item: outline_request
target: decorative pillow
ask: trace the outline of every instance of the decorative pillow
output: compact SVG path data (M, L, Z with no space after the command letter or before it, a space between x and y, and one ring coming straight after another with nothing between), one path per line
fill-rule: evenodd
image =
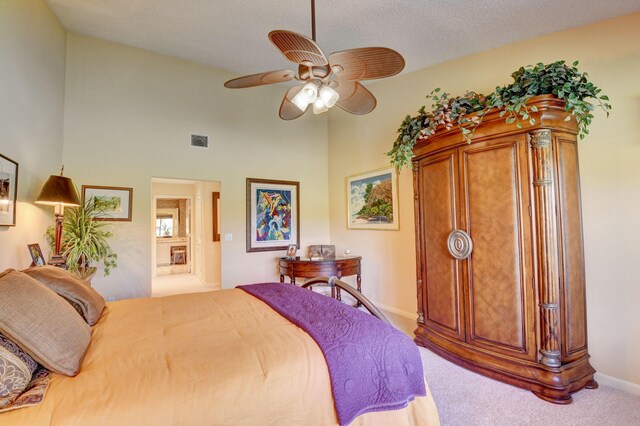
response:
M40 404L44 399L49 383L51 373L40 365L37 370L33 373L31 381L23 392L8 406L4 408L0 407L0 413L12 410Z
M0 277L0 333L15 343L43 366L52 371L69 376L74 376L78 373L91 337L90 328L69 304L54 292L26 274L17 271L13 271Z
M52 290L65 299L76 309L89 325L93 326L98 320L105 306L105 301L103 297L85 282L68 271L54 266L45 266L28 268L22 272L34 278Z
M4 409L11 405L16 399L28 386L32 378L33 373L38 366L37 362L10 340L0 334L0 410Z

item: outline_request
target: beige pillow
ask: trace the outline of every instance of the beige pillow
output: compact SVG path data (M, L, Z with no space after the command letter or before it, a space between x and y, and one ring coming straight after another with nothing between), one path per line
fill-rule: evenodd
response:
M105 306L105 302L104 298L84 281L66 270L52 266L42 266L27 269L22 272L34 278L49 288L68 301L82 316L89 325L93 326L98 320Z
M79 372L81 364L91 338L90 328L68 303L47 287L22 272L12 271L0 277L0 332L20 347L38 362L51 371L73 377Z

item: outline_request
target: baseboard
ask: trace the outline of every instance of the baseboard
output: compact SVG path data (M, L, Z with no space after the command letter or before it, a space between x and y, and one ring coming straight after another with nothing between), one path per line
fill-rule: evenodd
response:
M417 314L412 313L395 308L392 307L378 302L373 301L374 305L378 307L383 310L396 314L416 322L417 316Z
M608 386L636 395L640 395L640 385L613 377L599 373L596 373L594 376L595 380L600 384Z

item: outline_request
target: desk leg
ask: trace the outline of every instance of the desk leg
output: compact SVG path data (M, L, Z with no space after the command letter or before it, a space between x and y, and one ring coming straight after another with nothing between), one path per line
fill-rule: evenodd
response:
M361 288L361 275L359 272L357 275L357 291L361 293L362 293ZM362 306L362 303L359 301L357 301L356 307L358 307Z
M281 274L280 277L280 283L284 283L284 275Z

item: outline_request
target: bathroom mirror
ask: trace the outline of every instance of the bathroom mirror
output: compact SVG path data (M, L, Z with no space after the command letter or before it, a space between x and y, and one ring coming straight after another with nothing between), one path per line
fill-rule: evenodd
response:
M178 209L156 209L156 237L161 238L173 238L178 236L177 234L180 226L179 223L179 218Z

